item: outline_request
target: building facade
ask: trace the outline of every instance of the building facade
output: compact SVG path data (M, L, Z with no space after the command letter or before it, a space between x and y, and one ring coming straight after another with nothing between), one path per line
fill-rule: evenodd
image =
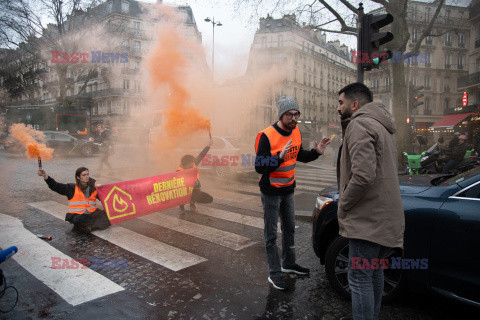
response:
M60 103L60 82L64 81L66 101L75 104L79 97L83 101L88 100L93 121L110 122L129 117L133 113L140 111L145 102L145 76L142 72L142 65L145 55L156 39L156 31L159 23L165 18L157 9L163 2L149 3L132 0L109 0L97 6L81 12L64 24L72 25L75 20L82 21L70 30L72 38L77 37L79 43L85 44L77 49L80 54L85 53L89 54L85 64L81 62L67 64L61 48L47 48L42 65L44 72L42 77L38 79L35 96L36 104ZM202 40L201 34L198 30L193 12L189 6L176 7L180 17L179 29L187 37L200 44ZM23 94L10 99L8 103L13 105L32 104ZM50 24L44 31L44 35L56 37L58 33L56 26ZM206 72L208 72L205 55L186 58L202 60ZM65 80L59 79L58 67L65 67ZM100 37L100 41L89 41L89 35ZM66 59L72 60L72 52L67 52ZM114 55L104 60L105 53ZM53 53L60 50L61 54Z
M246 76L257 77L276 67L281 73L282 81L272 87L266 100L262 103L257 103L252 112L251 131L256 133L277 120L278 99L282 96L294 97L298 102L302 114L299 123L304 139L318 139L320 133L326 135L339 130L339 117L336 111L338 100L338 91L349 83L356 81L356 68L351 62L350 52L347 46L343 45L339 41L327 42L325 34L300 26L296 20L296 15L285 15L279 19L275 19L269 16L260 19L259 28L256 33L251 47Z
M474 143L480 134L480 0L472 0L468 10L468 20L470 27L470 32L471 36L468 45L468 75L463 76L458 78L457 85L458 91L465 95L466 99L462 104L451 110L450 115L461 114L460 118L463 117L460 123L456 124L462 126L460 129L468 134L469 138L469 142Z
M468 12L467 7L444 5L436 19L431 32L422 42L417 56L404 60L405 70L405 82L417 87L425 87L421 91L424 96L420 100L425 103L414 110L409 110L409 120L417 134L431 137L429 144L431 144L434 137L431 127L452 109L461 104L462 96L457 90L457 79L468 74L468 54L470 39L470 28L467 22ZM409 27L410 38L407 45L407 52L411 51L419 40L420 36L432 19L439 1L428 3L417 1L409 1L407 11L407 23ZM365 83L371 87L376 101L382 102L391 109L392 97L391 93L392 81L389 68L381 68L365 74ZM394 53L393 63L400 63L397 58L399 53ZM382 10L378 10L371 13L379 14ZM446 132L438 132L438 134L449 134Z

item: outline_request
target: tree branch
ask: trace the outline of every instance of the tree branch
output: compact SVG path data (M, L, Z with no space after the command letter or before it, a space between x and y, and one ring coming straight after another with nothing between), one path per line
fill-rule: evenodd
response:
M340 0L345 6L353 12L358 15L358 9L354 7L351 3L346 0Z
M390 4L385 0L372 0L372 1L381 5L385 7L386 7Z
M415 45L411 52L415 54L419 52L420 47L423 40L429 35L436 20L445 1L446 0L440 0L435 12L428 26L424 30Z
M348 35L352 35L357 36L357 32L355 30L354 32L350 31L343 31L333 30L321 28L319 28L315 26L310 26L309 28L315 29L315 30L327 32L332 33L343 34Z
M319 0L319 2L323 5L334 15L341 25L341 32L335 32L333 33L352 32L357 32L357 29L353 27L348 26L338 12L334 9L324 0ZM333 31L328 31L331 32Z

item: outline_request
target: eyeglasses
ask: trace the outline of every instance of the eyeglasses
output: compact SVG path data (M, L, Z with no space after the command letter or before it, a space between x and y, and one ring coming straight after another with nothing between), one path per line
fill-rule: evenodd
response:
M298 119L299 118L301 114L300 112L294 113L287 112L286 114L285 112L285 117L286 115L287 119L292 119L294 117L296 119Z

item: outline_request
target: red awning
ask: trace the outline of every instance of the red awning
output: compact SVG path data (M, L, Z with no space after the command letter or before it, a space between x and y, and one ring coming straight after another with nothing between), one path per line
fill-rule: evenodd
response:
M432 129L453 129L453 127L471 114L472 113L464 113L460 114L456 114L450 115L445 116L430 127Z

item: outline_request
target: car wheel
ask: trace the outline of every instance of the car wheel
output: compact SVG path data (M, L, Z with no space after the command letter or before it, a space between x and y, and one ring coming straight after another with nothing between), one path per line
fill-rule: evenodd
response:
M215 173L218 177L222 177L223 178L229 176L230 172L230 170L228 166L215 166L214 171L215 169Z
M329 281L332 285L335 291L344 299L351 299L351 294L348 282L349 240L341 236L340 236L331 243L326 253L325 268L326 274ZM382 301L387 302L393 300L399 296L405 284L405 279L404 274L401 269L389 269L384 270L384 289ZM398 256L397 252L392 249L384 256L391 261L391 256Z
M81 154L84 156L88 157L93 155L93 147L90 145L84 145L81 150Z

